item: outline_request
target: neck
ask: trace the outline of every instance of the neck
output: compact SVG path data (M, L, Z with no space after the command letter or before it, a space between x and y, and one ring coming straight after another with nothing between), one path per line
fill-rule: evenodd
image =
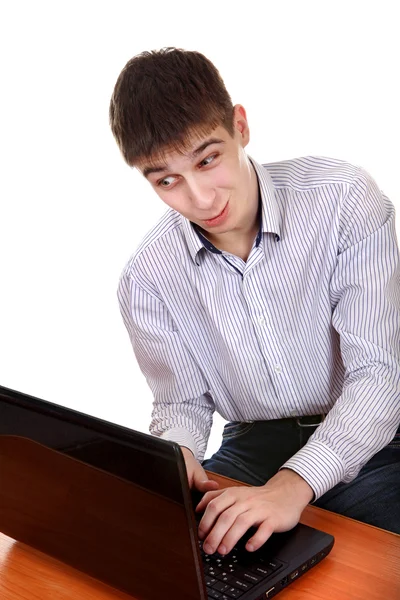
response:
M224 239L223 242L218 243L214 243L211 238L210 240L218 249L229 253L239 257L245 262L246 262L253 246L256 237L259 229L258 223L253 231L249 232L248 236L242 236L240 239L236 236L230 239L228 238Z

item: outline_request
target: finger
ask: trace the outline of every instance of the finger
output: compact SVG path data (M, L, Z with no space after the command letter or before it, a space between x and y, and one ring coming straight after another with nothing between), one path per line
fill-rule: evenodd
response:
M199 503L196 508L196 512L201 512L205 510L210 501L214 499L225 492L225 489L217 489L215 490L207 491L207 492L203 497Z
M226 554L230 552L240 539L248 530L252 526L259 520L254 510L244 510L244 506L240 507L240 512L236 512L236 516L232 521L229 528L225 528L224 534L220 539L219 543L217 546L217 551L221 554ZM213 533L216 528L215 526L212 533Z
M201 540L205 538L205 544L208 546L204 548L206 553L211 553L215 552L225 534L229 529L239 513L242 511L242 507L236 503L234 498L230 498L230 505L218 503L221 497L210 502L199 524L199 536Z
M274 531L273 522L269 519L265 519L259 526L255 534L250 538L246 544L246 550L250 551L250 552L258 550L270 537Z

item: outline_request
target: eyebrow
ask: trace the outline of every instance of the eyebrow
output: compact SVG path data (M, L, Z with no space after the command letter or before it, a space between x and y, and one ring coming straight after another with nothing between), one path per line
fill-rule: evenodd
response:
M205 141L192 152L188 156L193 159L203 152L207 147L213 144L218 144L225 143L224 140L217 138L211 138ZM157 173L164 172L171 170L169 166L167 164L163 165L158 165L145 167L142 172L145 178L147 178L149 174L153 173Z

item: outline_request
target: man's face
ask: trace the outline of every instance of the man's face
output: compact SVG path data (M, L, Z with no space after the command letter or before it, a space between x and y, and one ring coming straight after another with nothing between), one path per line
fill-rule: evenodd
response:
M195 139L189 145L189 150L183 155L175 151L166 154L165 162L153 164L142 163L137 167L148 180L162 201L210 234L216 241L220 235L245 227L249 217L249 211L253 209L257 199L249 197L255 193L255 174L244 150L249 140L249 131L244 108L237 104L234 114L234 136L232 136L220 125L201 140Z

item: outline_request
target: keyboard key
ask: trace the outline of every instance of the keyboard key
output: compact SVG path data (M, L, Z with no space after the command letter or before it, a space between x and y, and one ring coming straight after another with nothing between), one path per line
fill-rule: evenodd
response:
M217 567L227 572L232 573L236 572L239 567L239 565L240 564L229 561L222 561L216 564Z
M232 581L231 582L232 586L244 591L250 590L252 586L250 583L242 581L236 578Z
M269 568L273 571L274 571L282 567L282 563L276 560L260 556L262 557L257 557L257 562L262 565Z
M221 600L222 596L222 594L214 589L213 588L209 588L207 591L208 598L210 599Z
M224 574L222 581L218 576L217 579L218 579L229 585L234 585L234 581L238 578L236 577L238 576L229 574Z
M233 587L231 587L226 590L225 594L231 598L235 598L234 599L238 598L243 595L244 592Z
M251 567L251 571L255 573L257 575L261 575L259 576L265 577L272 573L272 570L262 565L257 565L252 568Z
M205 578L205 580L207 587L213 587L216 582L217 584L217 579L213 578L208 575L206 575Z
M247 581L253 584L255 584L259 582L264 578L262 577L253 573L249 571L240 571L242 572L238 572L238 576L242 579Z
M219 568L212 565L205 568L205 573L213 577L215 577L223 572L222 571L220 568Z
M228 584L221 581L218 581L212 588L222 593L224 593L230 587Z

